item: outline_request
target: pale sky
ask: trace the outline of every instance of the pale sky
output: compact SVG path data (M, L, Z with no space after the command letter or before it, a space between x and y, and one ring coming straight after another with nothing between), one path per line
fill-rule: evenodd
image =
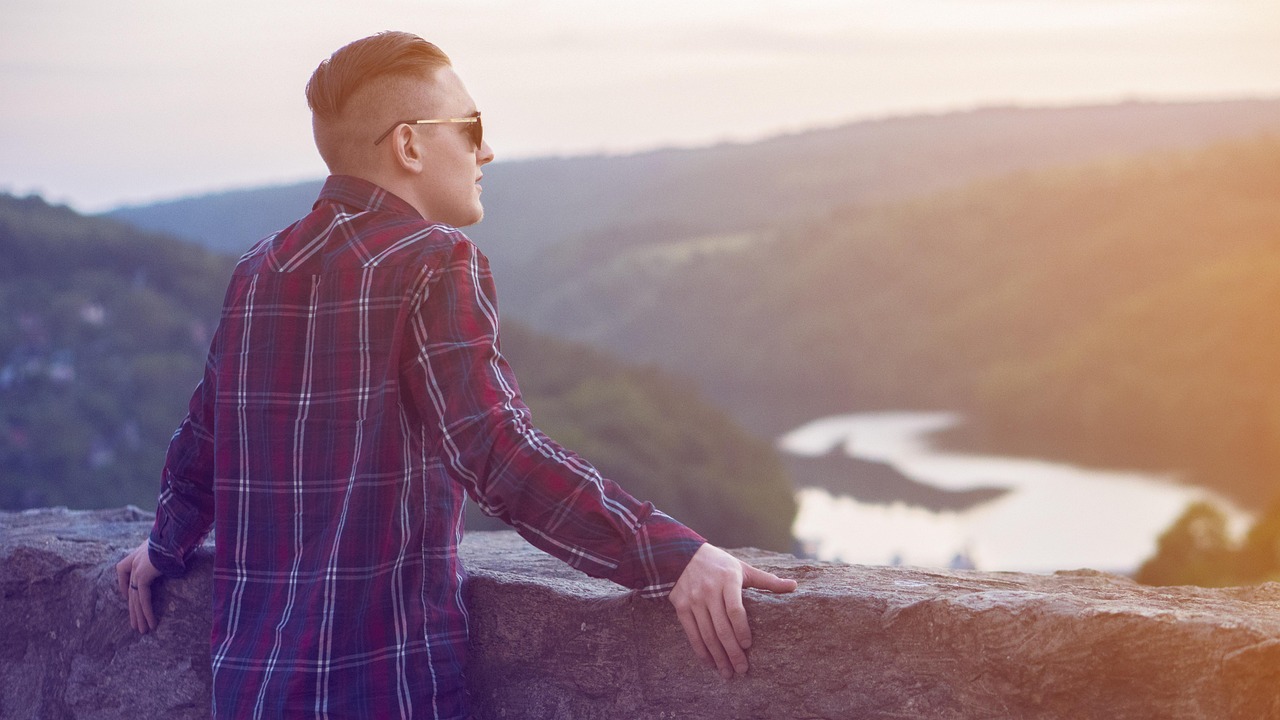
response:
M287 0L0 0L0 192L35 193L84 211L217 190L323 177L325 170L314 150L302 87L318 62L347 41L386 29L411 30L444 48L484 113L486 133L500 160L557 154L620 153L662 146L697 146L725 140L746 140L859 119L997 105L1057 105L1141 99L1164 100L1280 97L1280 0L729 0L614 2L591 0L468 0L464 2Z

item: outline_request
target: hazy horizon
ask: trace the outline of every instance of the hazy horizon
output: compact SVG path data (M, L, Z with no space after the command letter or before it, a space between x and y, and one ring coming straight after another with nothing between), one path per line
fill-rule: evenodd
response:
M0 191L38 194L82 211L320 177L326 172L313 148L302 88L315 65L344 42L390 27L417 32L446 50L486 115L486 130L501 160L563 155L610 154L745 141L868 119L1003 106L1061 106L1280 97L1280 3L1264 0L826 0L796 4L776 0L600 6L580 0L420 3L380 0L355 7L333 2L257 4L240 1L196 7L144 0L102 5L76 0L11 7L0 35L0 155Z
M1122 107L1126 105L1193 105L1225 103L1280 102L1280 94L1268 97L1214 98L1170 100L1123 99L1108 103L1075 103L1030 105L998 104L981 105L971 108L958 108L933 112L928 111L893 113L789 131L782 131L749 138L729 138L701 143L667 143L649 147L611 151L588 150L577 153L553 153L523 157L499 157L494 163L533 162L558 159L620 158L658 152L709 149L729 145L747 145L811 133L836 130L861 124L928 118L942 118L973 113L1012 111L1086 110L1100 108ZM199 188L171 195L162 195L108 205L91 211L84 211L70 203L71 208L87 214L100 214L197 198L319 182L327 175L322 167L317 173L309 176L273 180L253 181L221 187Z

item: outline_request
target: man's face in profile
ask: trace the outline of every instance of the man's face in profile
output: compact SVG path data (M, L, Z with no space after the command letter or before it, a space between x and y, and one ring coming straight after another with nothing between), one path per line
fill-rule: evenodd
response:
M494 159L492 148L483 139L478 147L473 142L470 123L444 123L411 126L425 158L425 170L417 180L422 207L427 220L462 227L478 223L484 215L480 195L481 167ZM477 111L476 105L453 68L443 67L434 73L430 82L431 110L419 119L460 118L474 116Z

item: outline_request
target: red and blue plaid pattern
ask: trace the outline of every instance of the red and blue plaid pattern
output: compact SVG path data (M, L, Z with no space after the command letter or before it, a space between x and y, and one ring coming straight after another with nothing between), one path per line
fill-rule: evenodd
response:
M187 556L212 527L216 537L212 647L214 717L454 718L468 714L463 674L467 644L467 616L461 593L466 574L457 557L466 491L486 512L508 521L531 543L590 575L607 578L652 597L665 597L704 539L648 504L638 501L537 430L499 347L497 306L488 261L459 230L424 220L408 203L361 179L336 175L327 181L311 215L254 246L240 261L232 277L204 375L168 451L150 549L151 561L170 577L182 574Z

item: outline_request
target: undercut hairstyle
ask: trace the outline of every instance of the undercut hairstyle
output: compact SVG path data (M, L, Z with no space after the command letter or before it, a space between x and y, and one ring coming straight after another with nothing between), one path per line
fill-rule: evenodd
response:
M375 78L394 75L421 75L452 64L448 56L436 46L411 33L388 31L354 41L344 46L320 63L306 86L306 95L309 107L317 116L326 119L336 118L342 111L348 99L360 88Z
M428 77L440 68L451 67L451 60L440 48L416 35L406 32L388 31L354 41L342 47L320 63L306 85L306 98L313 115L313 127L317 148L331 171L340 171L358 160L352 156L352 133L360 129L345 112L353 96L378 81L396 78L417 78Z

